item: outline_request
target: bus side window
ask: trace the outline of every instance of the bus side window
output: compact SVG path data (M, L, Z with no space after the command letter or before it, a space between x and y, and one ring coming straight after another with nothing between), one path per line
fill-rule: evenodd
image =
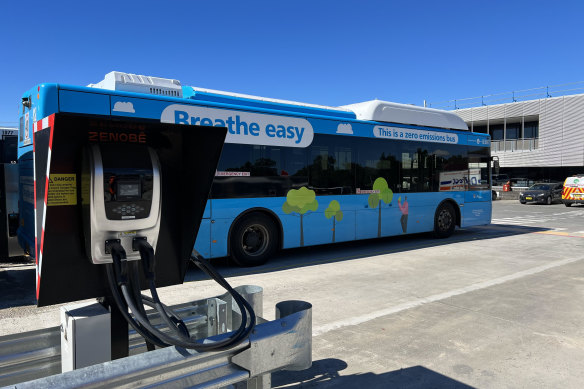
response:
M347 137L317 134L309 150L309 162L308 169L309 187L316 192L317 195L330 195L349 194L354 193L353 187L354 183L353 178L353 149L350 143L351 139Z
M447 191L464 190L458 183L451 182L453 177L461 179L465 177L468 178L468 171L467 152L456 145L440 144L436 144L431 151L433 158L433 191Z
M468 190L489 190L489 168L490 160L488 150L484 148L469 146L468 153L469 184Z
M358 155L355 165L355 183L356 189L363 190L372 190L374 182L379 178L383 178L387 183L388 187L394 192L398 192L401 189L399 160L396 155L398 141L381 141L378 139L361 138L353 140Z

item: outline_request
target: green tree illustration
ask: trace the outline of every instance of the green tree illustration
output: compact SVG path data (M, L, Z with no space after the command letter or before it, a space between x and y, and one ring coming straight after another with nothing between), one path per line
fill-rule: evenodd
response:
M378 193L373 193L369 195L368 199L368 203L370 208L379 208L378 225L378 237L381 237L381 206L380 202L383 202L387 204L390 204L393 198L393 192L388 186L387 182L384 178L380 177L374 181L373 190L378 191Z
M329 205L327 209L325 211L325 217L328 219L332 218L333 220L333 227L332 231L333 231L332 241L334 244L335 240L336 221L342 221L343 217L343 213L340 209L340 205L338 201L336 200L332 200Z
M283 204L282 209L286 214L294 213L300 215L300 246L304 246L303 227L303 215L309 211L316 211L318 208L318 203L315 192L305 187L301 187L299 190L291 189L287 194L287 201Z

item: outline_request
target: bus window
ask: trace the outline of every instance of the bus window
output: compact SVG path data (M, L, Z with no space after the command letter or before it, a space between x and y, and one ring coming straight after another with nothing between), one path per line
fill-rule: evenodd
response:
M462 191L467 189L468 177L468 165L466 148L462 148L456 145L442 144L435 144L432 148L431 153L433 160L432 162L434 166L433 173L433 186L434 190L443 191Z
M489 166L490 160L488 151L486 148L474 147L470 146L468 152L469 185L469 190L489 190L490 186Z
M285 196L290 189L296 189L307 185L307 178L304 149L296 148L286 148L277 146L252 145L225 143L211 190L211 197L216 199L223 198L240 198Z
M396 157L398 141L381 141L377 139L361 138L354 138L353 142L358 153L358 158L355 170L356 189L363 190L372 190L374 182L377 178L381 178L385 179L390 189L394 192L398 192L400 185L400 167L398 158Z
M354 193L353 186L354 186L352 169L353 163L353 151L350 142L351 138L329 135L316 135L312 145L309 149L309 159L310 163L308 167L309 187L318 195L328 195L349 194Z

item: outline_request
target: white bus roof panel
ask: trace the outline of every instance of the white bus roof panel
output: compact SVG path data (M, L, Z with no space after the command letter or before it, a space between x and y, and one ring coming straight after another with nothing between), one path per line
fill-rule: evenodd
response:
M104 80L97 83L87 85L91 87L112 90L151 94L174 97L182 97L182 89L180 81L173 79L168 79L113 71L105 75Z
M365 102L341 106L356 113L357 119L363 120L384 122L443 128L462 130L468 131L468 127L462 118L455 114L447 111L389 102L378 100L374 100Z
M213 94L222 95L244 99L255 100L280 104L292 105L327 110L331 110L347 112L351 112L351 110L341 107L336 107L305 103L294 101L278 99L264 97L230 92L210 89L195 87L191 87L194 92L200 92Z

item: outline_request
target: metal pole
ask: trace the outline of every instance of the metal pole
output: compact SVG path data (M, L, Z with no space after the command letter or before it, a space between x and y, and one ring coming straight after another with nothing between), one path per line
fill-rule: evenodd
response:
M8 223L8 217L6 207L5 182L5 178L4 165L0 160L0 262L8 260L9 256L8 243L8 231L7 227ZM0 141L0 145L2 145L3 141Z
M123 358L129 356L129 329L128 324L122 315L121 312L111 297L105 297L99 301L104 307L110 311L111 317L111 360Z

